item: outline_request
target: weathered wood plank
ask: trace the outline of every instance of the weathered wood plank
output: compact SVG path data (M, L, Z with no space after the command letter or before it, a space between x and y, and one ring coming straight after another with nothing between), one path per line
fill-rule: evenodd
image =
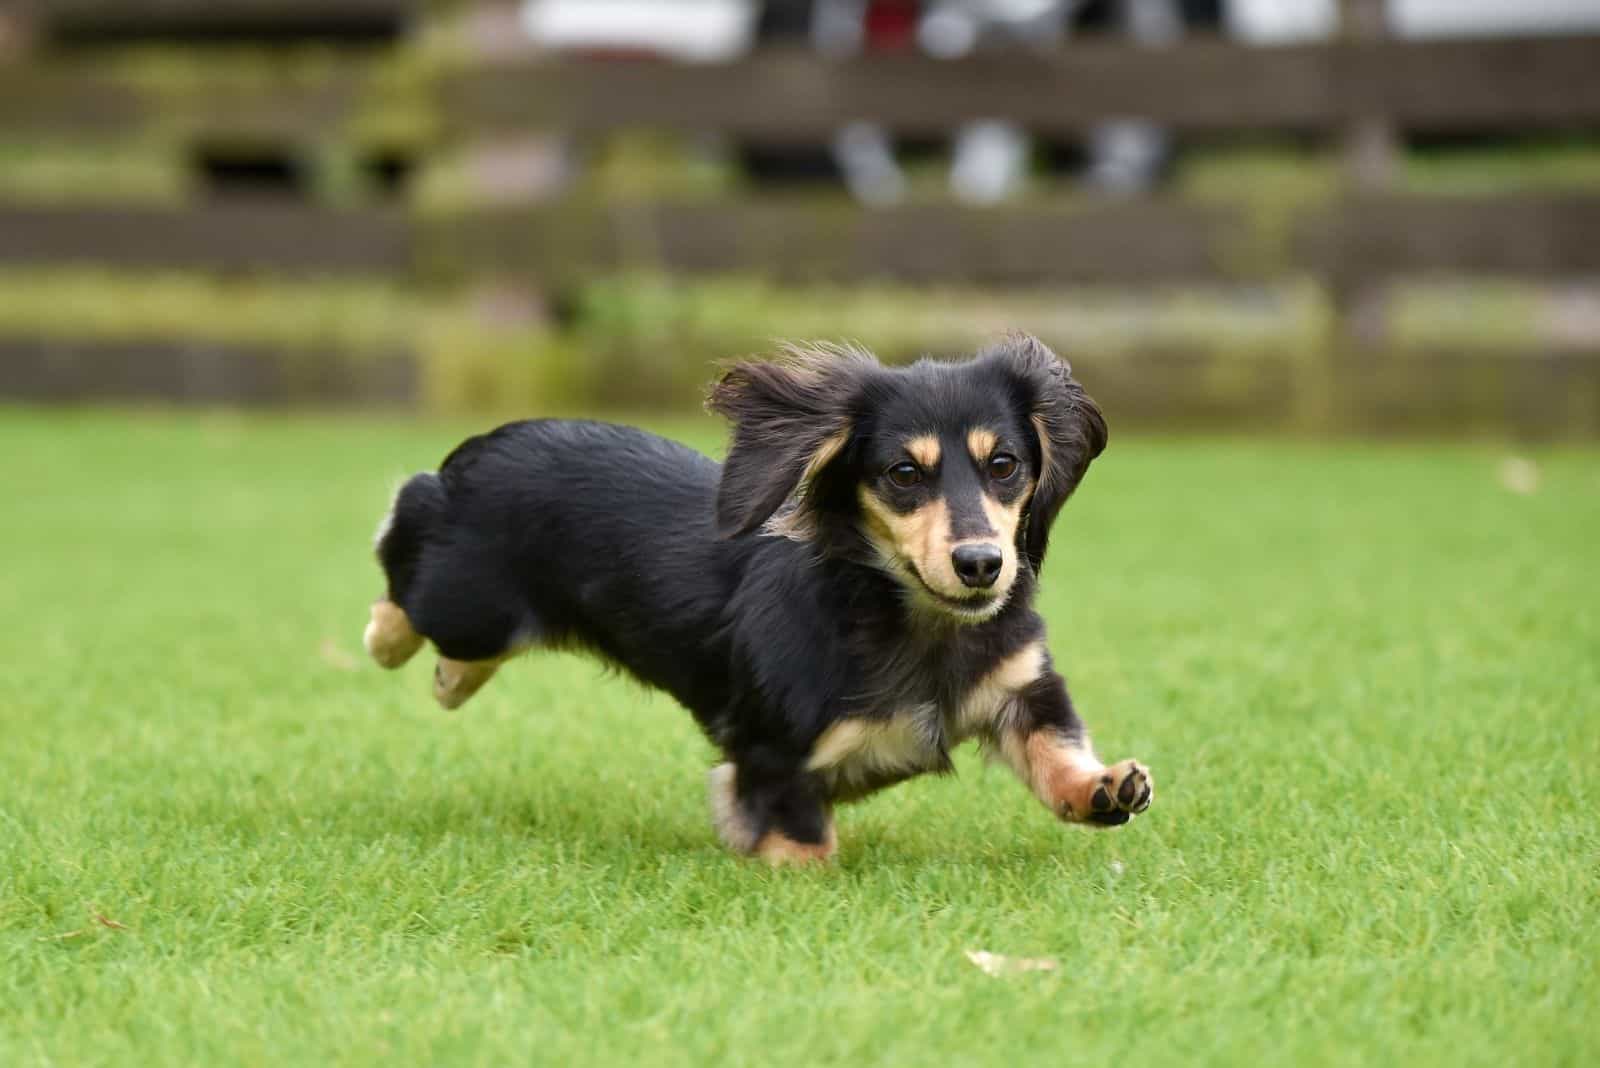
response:
M425 221L418 244L426 269L452 274L514 272L563 281L595 272L645 268L695 274L746 272L791 281L884 277L911 281L991 284L1106 281L1145 282L1189 278L1233 277L1252 272L1248 259L1239 255L1243 213L1229 207L1185 205L1169 201L1105 202L1077 209L1014 207L980 210L945 203L868 211L842 201L787 198L765 198L710 202L618 204L561 202L535 209L485 209Z
M530 208L491 208L416 218L391 210L339 211L277 201L214 202L188 209L0 206L0 264L60 264L324 273L522 274L557 283L596 272L646 268L693 274L750 272L788 281L888 278L910 281L994 284L1226 281L1309 273L1336 281L1415 274L1496 275L1537 278L1600 274L1600 197L1577 194L1517 194L1491 197L1365 196L1299 210L1276 241L1245 204L1187 203L1167 199L1088 201L1069 206L1020 205L986 209L941 203L868 211L837 199L773 197L691 202L610 203L566 201Z
M337 28L359 23L399 23L416 15L424 0L21 0L23 8L47 30L63 29L74 30L139 28L149 32L172 27L187 28L237 27L266 29L286 25L301 27L329 26Z
M1070 208L1023 205L984 209L948 204L865 210L841 202L772 198L680 203L615 204L561 202L536 208L475 210L420 222L419 247L423 269L449 274L520 273L555 282L599 271L645 268L692 274L751 272L783 280L883 278L909 281L989 284L1207 282L1309 273L1336 281L1425 273L1557 277L1600 272L1600 196L1519 194L1491 197L1370 196L1300 209L1284 229L1260 223L1246 205L1185 203L1162 199L1087 202Z
M1593 128L1600 124L1600 36L1511 40L1353 42L1267 48L1203 39L1159 51L1109 43L1077 43L1053 56L984 54L953 62L911 55L833 62L808 52L773 51L718 65L619 62L486 61L439 77L437 89L448 129L465 137L550 125L591 133L631 126L710 130L773 141L821 139L852 119L872 118L908 134L942 134L972 119L1004 116L1043 133L1074 134L1112 117L1146 117L1178 129L1214 131L1332 130L1357 117L1381 115L1404 127L1434 129ZM161 90L126 74L55 64L0 67L0 129L125 134L136 128L186 129L197 126L246 134L292 130L313 133L335 129L374 91L364 63L315 76L239 80L224 69L191 75L181 92Z
M1148 424L1213 429L1295 429L1304 425L1297 399L1309 389L1327 391L1326 419L1317 429L1350 433L1511 433L1532 438L1590 438L1600 432L1600 351L1417 352L1352 354L1312 380L1312 366L1292 353L1244 355L1171 347L1116 353L1073 351L1074 370L1116 426ZM190 338L91 340L30 337L0 334L0 399L50 403L147 401L166 404L415 406L421 398L418 357L406 352L358 353L284 349ZM567 399L602 407L611 399L603 393Z
M440 90L448 126L479 133L553 125L586 132L638 126L717 131L772 140L817 138L852 120L870 118L906 133L938 134L974 119L1005 116L1040 132L1073 133L1113 117L1144 117L1181 130L1327 129L1364 115L1391 115L1398 123L1439 127L1559 127L1600 124L1600 36L1469 41L1355 41L1291 47L1254 47L1214 40L1196 40L1163 50L1108 43L1075 43L1053 55L983 54L952 62L909 54L833 62L810 53L764 52L725 65L555 62L523 59L488 62L443 77Z
M77 62L0 67L0 132L55 136L131 137L151 133L182 137L289 138L306 141L343 133L363 108L382 102L369 65L357 61L309 76L285 72L279 76L251 78L220 70L193 69L158 85L126 72L96 70L91 64Z
M490 64L445 78L441 89L447 124L466 131L553 125L589 132L643 126L718 131L770 139L824 137L848 121L871 118L905 133L938 134L976 118L1005 116L1042 131L1076 130L1112 115L1149 115L1183 125L1251 128L1317 124L1337 108L1328 53L1319 49L1253 50L1217 43L1196 43L1158 53L1118 46L1083 43L1057 56L982 54L955 62L910 55L830 62L811 53L767 52L727 64L535 62Z
M1391 39L1354 46L1343 76L1342 102L1347 114L1380 114L1405 128L1444 131L1459 129L1515 131L1542 128L1594 128L1600 121L1600 36L1407 42Z
M141 401L176 404L409 406L416 403L419 377L414 355L403 352L363 353L283 349L270 346L209 341L202 338L155 338L138 340L72 339L0 335L0 397L36 402Z
M1337 284L1412 274L1513 276L1525 278L1546 278L1600 273L1600 197L1580 194L1521 193L1486 197L1463 197L1386 195L1358 196L1327 208L1303 213L1297 220L1290 256L1294 263Z
M0 206L0 264L81 264L121 268L134 267L299 273L406 273L412 265L411 227L403 213L379 210L333 211L292 203L258 202L218 203L190 209L94 208L75 207L51 208Z

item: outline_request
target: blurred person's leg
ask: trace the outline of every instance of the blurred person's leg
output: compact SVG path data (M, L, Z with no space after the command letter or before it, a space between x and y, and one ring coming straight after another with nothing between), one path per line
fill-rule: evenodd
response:
M862 51L865 41L865 22L867 11L867 0L815 0L811 13L810 35L813 47L826 56L837 58L857 55Z
M992 0L985 4L974 4L965 0L947 0L930 4L918 29L918 42L926 53L944 59L967 55L981 47L1050 50L1060 41L1066 12L1072 0ZM1031 138L1021 126L999 118L969 123L957 132L952 148L950 187L955 197L972 203L992 204L1017 194L1026 182L1032 153Z
M1087 147L1089 162L1084 178L1086 183L1098 189L1119 194L1134 194L1146 191L1155 185L1169 156L1171 140L1158 125L1140 120L1119 120L1098 125L1090 134Z
M755 183L766 185L786 185L837 184L841 177L831 144L824 141L803 142L741 139L734 144L743 174ZM813 47L813 27L817 0L758 0L759 5L753 38L754 48L793 50Z
M953 145L950 178L950 189L958 199L979 204L992 204L1017 194L1026 182L1030 153L1030 141L1025 131L1014 123L998 120L987 120L967 124L958 131Z
M1171 140L1166 131L1154 123L1130 119L1103 123L1090 132L1087 147L1089 161L1083 180L1092 187L1119 194L1136 194L1154 187L1171 154ZM1109 20L1108 28L1119 31L1141 45L1158 47L1174 43L1184 34L1184 12L1181 0L1121 0L1094 6L1093 17Z
M895 154L893 142L887 130L867 120L848 124L837 132L832 143L832 155L848 190L858 201L871 206L888 206L903 200L907 182ZM859 55L865 47L869 5L867 0L815 0L811 34L814 47L824 55L836 58Z
M846 126L836 133L833 144L834 156L848 189L855 198L870 206L890 206L904 199L906 188L905 177L894 154L892 141L883 127L871 122L856 122Z

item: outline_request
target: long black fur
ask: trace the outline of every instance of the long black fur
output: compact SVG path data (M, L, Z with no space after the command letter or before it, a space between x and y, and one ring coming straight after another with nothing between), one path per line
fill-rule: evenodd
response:
M671 441L635 429L595 422L538 420L511 424L461 444L435 474L418 475L403 487L378 550L391 599L446 658L471 661L495 658L524 645L590 649L681 701L737 770L736 795L752 837L775 830L798 842L821 841L828 803L857 796L914 772L896 772L868 781L837 782L804 770L808 756L824 730L847 716L882 717L909 706L949 709L1003 657L1043 635L1043 624L1030 603L1052 521L1107 440L1102 416L1055 355L1032 338L1016 336L964 363L927 361L894 370L847 350L795 355L783 362L735 365L714 388L708 405L733 423L732 447L724 466ZM1003 610L972 626L927 620L864 542L855 492L873 455L893 430L958 425L968 419L1003 420L1029 452L1022 459L1038 485L1016 534L1022 569ZM1082 731L1057 675L1029 714L1071 738ZM937 758L921 771L947 769L944 743L936 739ZM800 537L775 536L779 522Z

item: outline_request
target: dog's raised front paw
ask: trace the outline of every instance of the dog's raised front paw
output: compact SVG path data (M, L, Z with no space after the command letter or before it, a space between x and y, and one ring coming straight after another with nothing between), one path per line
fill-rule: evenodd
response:
M1126 760L1106 768L1100 773L1089 798L1088 811L1082 818L1086 822L1101 826L1117 826L1128 822L1132 816L1147 810L1153 798L1153 780L1148 770L1135 760Z

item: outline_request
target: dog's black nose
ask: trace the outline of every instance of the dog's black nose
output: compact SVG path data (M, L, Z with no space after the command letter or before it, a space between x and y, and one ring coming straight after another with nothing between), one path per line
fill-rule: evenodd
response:
M1003 556L1001 549L993 544L960 545L951 553L954 570L964 585L974 588L987 588L994 584L1002 568Z

